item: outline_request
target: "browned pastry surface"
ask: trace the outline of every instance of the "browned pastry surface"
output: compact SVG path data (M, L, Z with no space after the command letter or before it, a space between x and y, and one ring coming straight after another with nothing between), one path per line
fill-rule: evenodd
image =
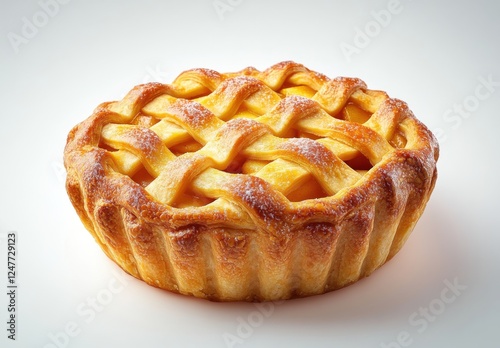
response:
M257 301L285 299L319 294L346 286L372 273L400 250L422 213L435 184L438 145L430 131L417 120L404 102L391 98L384 92L367 89L363 81L355 78L329 78L292 62L282 62L262 72L252 68L225 74L206 69L195 69L181 73L172 84L152 83L136 86L121 101L100 104L90 117L71 130L64 153L68 194L83 223L106 254L128 273L156 287L213 300L228 301L234 300Z

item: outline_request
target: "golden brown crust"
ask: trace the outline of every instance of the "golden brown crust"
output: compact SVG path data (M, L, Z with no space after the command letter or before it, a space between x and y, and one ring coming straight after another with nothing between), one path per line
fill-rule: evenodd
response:
M152 285L172 291L218 301L259 301L285 299L319 294L346 286L372 273L400 250L422 213L436 182L437 142L428 129L416 119L404 102L388 97L384 92L368 90L362 80L349 78L330 79L293 62L282 62L262 72L252 68L224 75L204 68L183 72L171 85L153 83L136 86L122 101L101 104L89 118L78 125L69 134L64 156L67 173L67 192L82 221L106 254L126 271Z

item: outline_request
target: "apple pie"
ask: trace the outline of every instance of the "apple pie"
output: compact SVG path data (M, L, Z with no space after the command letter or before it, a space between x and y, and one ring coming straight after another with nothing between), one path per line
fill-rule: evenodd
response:
M237 72L223 73L207 69L195 69L183 72L171 84L149 83L136 86L122 100L100 104L93 114L70 131L64 153L68 195L82 222L108 257L133 276L153 286L174 292L217 301L270 301L315 295L341 288L369 275L391 258L401 249L424 210L435 184L439 148L435 137L412 113L405 102L390 97L384 92L370 89L358 78L337 77L332 79L294 62L282 62L262 71L249 67Z

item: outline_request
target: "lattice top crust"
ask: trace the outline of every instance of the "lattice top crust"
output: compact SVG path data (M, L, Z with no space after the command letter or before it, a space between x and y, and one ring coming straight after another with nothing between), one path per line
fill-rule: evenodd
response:
M395 193L404 191L408 195L429 190L433 180L438 152L437 142L427 128L417 120L404 102L391 98L384 92L369 89L361 79L340 77L331 79L294 62L282 62L262 71L252 68L225 74L207 69L194 69L182 73L171 84L151 83L136 86L120 101L101 104L88 119L78 125L69 133L64 162L68 172L68 191L72 200L82 200L87 211L106 204L122 206L147 223L162 224L174 229L192 225L264 231L273 234L284 233L309 223L331 221L346 215L353 209L380 199L391 199Z

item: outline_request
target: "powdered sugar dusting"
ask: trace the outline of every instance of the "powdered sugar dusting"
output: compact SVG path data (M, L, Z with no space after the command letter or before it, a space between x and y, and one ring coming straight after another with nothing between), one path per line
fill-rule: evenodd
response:
M227 122L224 127L220 129L219 133L221 137L231 137L231 135L239 135L249 139L255 139L260 132L261 134L267 130L266 126L264 124L257 122L253 120L242 118L237 119L233 119Z
M261 81L256 78L249 76L237 76L235 77L227 80L227 81L233 84L241 86L242 85L249 84L253 84L261 82Z
M141 209L147 201L146 201L144 193L138 186L132 185L131 186L127 188L126 193L125 193L128 204L132 207L138 211L141 211Z
M333 157L330 151L323 145L311 139L305 138L293 138L284 143L281 148L294 152L301 156L306 158L310 163L319 166L327 166L333 162Z
M222 84L223 88L229 89L231 91L225 95L231 97L233 93L237 95L239 91L243 91L247 93L252 93L258 90L259 86L262 82L255 78L247 76L236 76L238 77L231 78L227 80Z
M282 108L283 112L288 113L309 113L308 110L312 109L317 110L319 107L317 103L305 97L300 96L296 95L292 95L283 99L280 103L280 108Z
M206 76L207 77L212 80L217 80L222 79L222 75L218 72L214 70L210 69L202 68L194 68L196 69L192 69L191 71L199 73Z
M170 106L169 111L174 114L182 121L186 123L193 128L202 128L211 118L215 117L211 112L200 104L196 102L182 99L178 99L174 104Z
M333 83L345 85L351 87L355 87L364 88L366 89L367 87L364 81L358 78L347 77L339 76L341 77L337 77L332 80Z
M141 127L135 127L126 134L126 139L131 145L137 149L147 158L151 158L157 150L159 150L162 145L162 141L161 140L156 133L147 128Z
M238 179L232 182L231 189L235 194L241 198L243 202L259 216L265 222L268 227L279 222L283 211L285 208L283 203L276 196L274 191L267 182L259 178L247 175L243 175Z

